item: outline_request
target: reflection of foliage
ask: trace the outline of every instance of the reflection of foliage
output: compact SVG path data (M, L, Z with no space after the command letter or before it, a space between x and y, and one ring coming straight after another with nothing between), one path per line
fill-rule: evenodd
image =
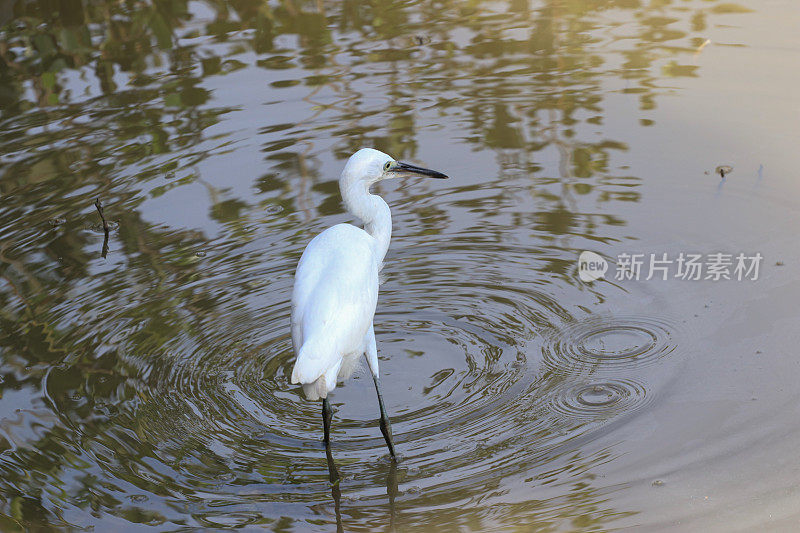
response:
M288 1L275 5L249 0L208 3L214 15L201 21L185 0L89 4L64 7L63 17L43 1L14 5L15 19L6 24L0 44L0 98L3 115L10 116L31 108L80 101L85 94L106 95L107 100L91 106L109 109L128 108L129 113L102 113L101 122L76 128L68 138L81 139L100 130L118 132L136 143L122 147L125 157L154 161L139 176L189 164L155 157L186 146L186 135L197 137L222 110L197 110L208 103L209 93L202 80L248 68L245 54L256 51L255 65L277 74L272 87L292 89L300 83L309 87L309 102L323 89L343 98L332 110L342 115L334 135L347 140L336 152L340 158L366 143L403 158L416 153L415 131L420 102L434 102L428 108L465 124L470 142L514 156L516 172L540 172L533 154L556 148L561 156L561 178L586 178L606 171L609 154L626 146L609 140L587 140L586 132L603 123L603 93L616 81L620 92L638 97L642 113L654 107L658 76L697 76L697 67L679 62L698 44L709 13L736 11L733 3L702 3L692 11L668 1L646 6L634 1L587 2L583 0L552 1L534 9L526 2L512 2L506 7L444 2L399 6L388 3L331 3ZM388 76L388 106L365 105L356 84L366 65L382 65ZM309 132L289 130L278 148L286 156L292 145L309 139ZM300 66L311 74L301 79L280 79L282 71ZM64 157L93 163L108 156L85 151ZM185 45L204 33L228 46ZM574 193L586 194L595 186L590 182L569 180ZM297 35L298 48L287 48L278 37ZM183 124L165 120L164 111L173 109ZM65 112L65 117L87 111L85 105ZM608 21L637 19L636 27ZM386 119L380 125L369 120L378 112ZM617 55L619 67L609 68L608 62ZM360 43L344 37L359 32ZM598 20L607 25L603 32L597 32ZM344 73L341 56L350 64ZM36 170L48 172L41 162Z
M334 138L334 157L342 160L361 145L371 145L400 157L414 157L432 121L456 125L468 147L495 152L502 172L479 187L454 185L458 194L449 207L470 210L476 222L453 241L465 248L507 239L509 224L533 233L549 248L540 270L565 276L570 265L552 242L574 236L603 242L623 221L601 207L606 203L638 201L638 177L614 174L613 157L627 149L624 142L600 136L612 92L627 98L643 117L656 106L660 76L698 76L698 68L685 61L703 40L702 33L716 14L742 11L736 4L704 1L572 0L497 3L430 1L400 5L386 2L211 0L202 4L179 0L62 0L15 1L0 5L0 315L0 404L29 398L31 404L3 417L0 431L0 529L69 525L62 508L115 513L129 522L158 524L177 514L175 499L201 503L210 477L222 475L229 467L219 452L200 450L210 416L169 398L172 373L184 367L213 370L175 354L215 353L217 366L237 367L236 356L248 350L247 334L264 314L264 305L242 303L280 285L291 272L297 244L308 237L286 217L273 217L262 235L247 224L271 207L283 214L331 215L341 211L335 182L321 178L317 140ZM296 105L256 131L265 170L252 178L255 198L232 198L200 177L196 167L227 147L229 131L208 132L237 107L216 102L212 82L244 73ZM189 184L208 188L212 206L206 218L224 229L213 248L218 259L197 257L209 239L203 232L146 222L139 210L143 202ZM418 218L418 232L434 236L446 228L451 213L432 198L403 191L407 212ZM96 222L92 201L103 197L109 218L119 223L108 264L97 264L101 238L87 227ZM126 504L122 493L142 490L167 500L157 511ZM534 208L515 209L511 179L533 191ZM279 484L284 464L260 465L244 461L260 477ZM261 255L241 248L258 235L274 249ZM596 491L583 486L580 505L591 507ZM192 468L181 486L170 474ZM252 286L255 271L266 279L264 286ZM256 447L262 443L243 439L235 444Z

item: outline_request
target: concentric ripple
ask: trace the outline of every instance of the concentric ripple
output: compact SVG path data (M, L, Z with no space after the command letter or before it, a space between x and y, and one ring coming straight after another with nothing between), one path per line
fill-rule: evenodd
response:
M643 381L631 366L655 362L673 350L672 328L667 323L640 317L578 319L576 313L590 313L602 298L553 267L574 260L573 250L549 247L523 233L508 237L500 219L493 225L494 199L476 200L470 188L456 188L393 202L399 215L392 249L387 256L375 322L383 393L400 459L384 488L376 489L376 472L388 469L386 448L377 421L378 403L367 369L333 390L332 456L341 472L341 506L364 516L383 505L387 494L402 494L404 504L415 505L434 499L443 512L462 509L464 498L484 494L485 483L521 475L550 483L570 483L576 450L629 421L656 397L655 380ZM289 323L293 268L309 236L296 232L290 216L277 216L247 235L247 243L230 236L215 240L179 235L158 250L161 284L150 284L151 267L134 262L126 273L128 284L105 292L98 289L118 281L119 269L98 272L94 283L52 310L52 320L69 324L76 301L96 313L83 319L92 326L72 333L94 344L95 360L73 355L47 374L47 393L69 435L92 434L81 446L111 488L123 478L137 504L143 495L164 521L178 525L185 517L177 506L189 506L197 525L248 524L253 506L278 503L306 529L323 513L332 517L330 474L321 442L322 424L319 402L307 401L290 379L294 359ZM489 221L432 233L402 215L432 204L456 206L469 200L470 220L483 208ZM604 370L621 370L624 377Z
M550 335L543 347L543 354L545 363L560 370L573 371L583 371L586 366L597 366L608 369L612 368L616 370L649 365L670 354L675 350L674 327L664 320L638 316L625 317L597 318L575 323Z
M552 409L568 418L583 420L603 420L640 409L649 400L646 386L642 383L632 380L607 380L572 384L559 388L555 393L551 402Z

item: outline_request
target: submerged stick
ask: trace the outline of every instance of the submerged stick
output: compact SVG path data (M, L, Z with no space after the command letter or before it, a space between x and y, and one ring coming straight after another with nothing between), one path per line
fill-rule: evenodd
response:
M99 198L97 198L94 204L101 218L104 232L105 235L101 255L104 260L107 256L108 250L109 231L109 226L104 215L104 210L101 202Z

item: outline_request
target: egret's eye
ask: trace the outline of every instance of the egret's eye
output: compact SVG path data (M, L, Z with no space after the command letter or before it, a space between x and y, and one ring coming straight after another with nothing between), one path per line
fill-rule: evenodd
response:
M388 161L384 164L383 169L384 171L388 171L390 169L392 161Z

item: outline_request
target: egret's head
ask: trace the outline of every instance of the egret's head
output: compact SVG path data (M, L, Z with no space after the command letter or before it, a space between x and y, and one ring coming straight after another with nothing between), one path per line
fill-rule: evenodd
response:
M342 176L351 179L360 180L370 184L386 179L397 177L420 176L442 179L447 179L446 175L440 172L415 166L410 164L397 161L383 152L369 148L362 148L350 157L347 162Z

